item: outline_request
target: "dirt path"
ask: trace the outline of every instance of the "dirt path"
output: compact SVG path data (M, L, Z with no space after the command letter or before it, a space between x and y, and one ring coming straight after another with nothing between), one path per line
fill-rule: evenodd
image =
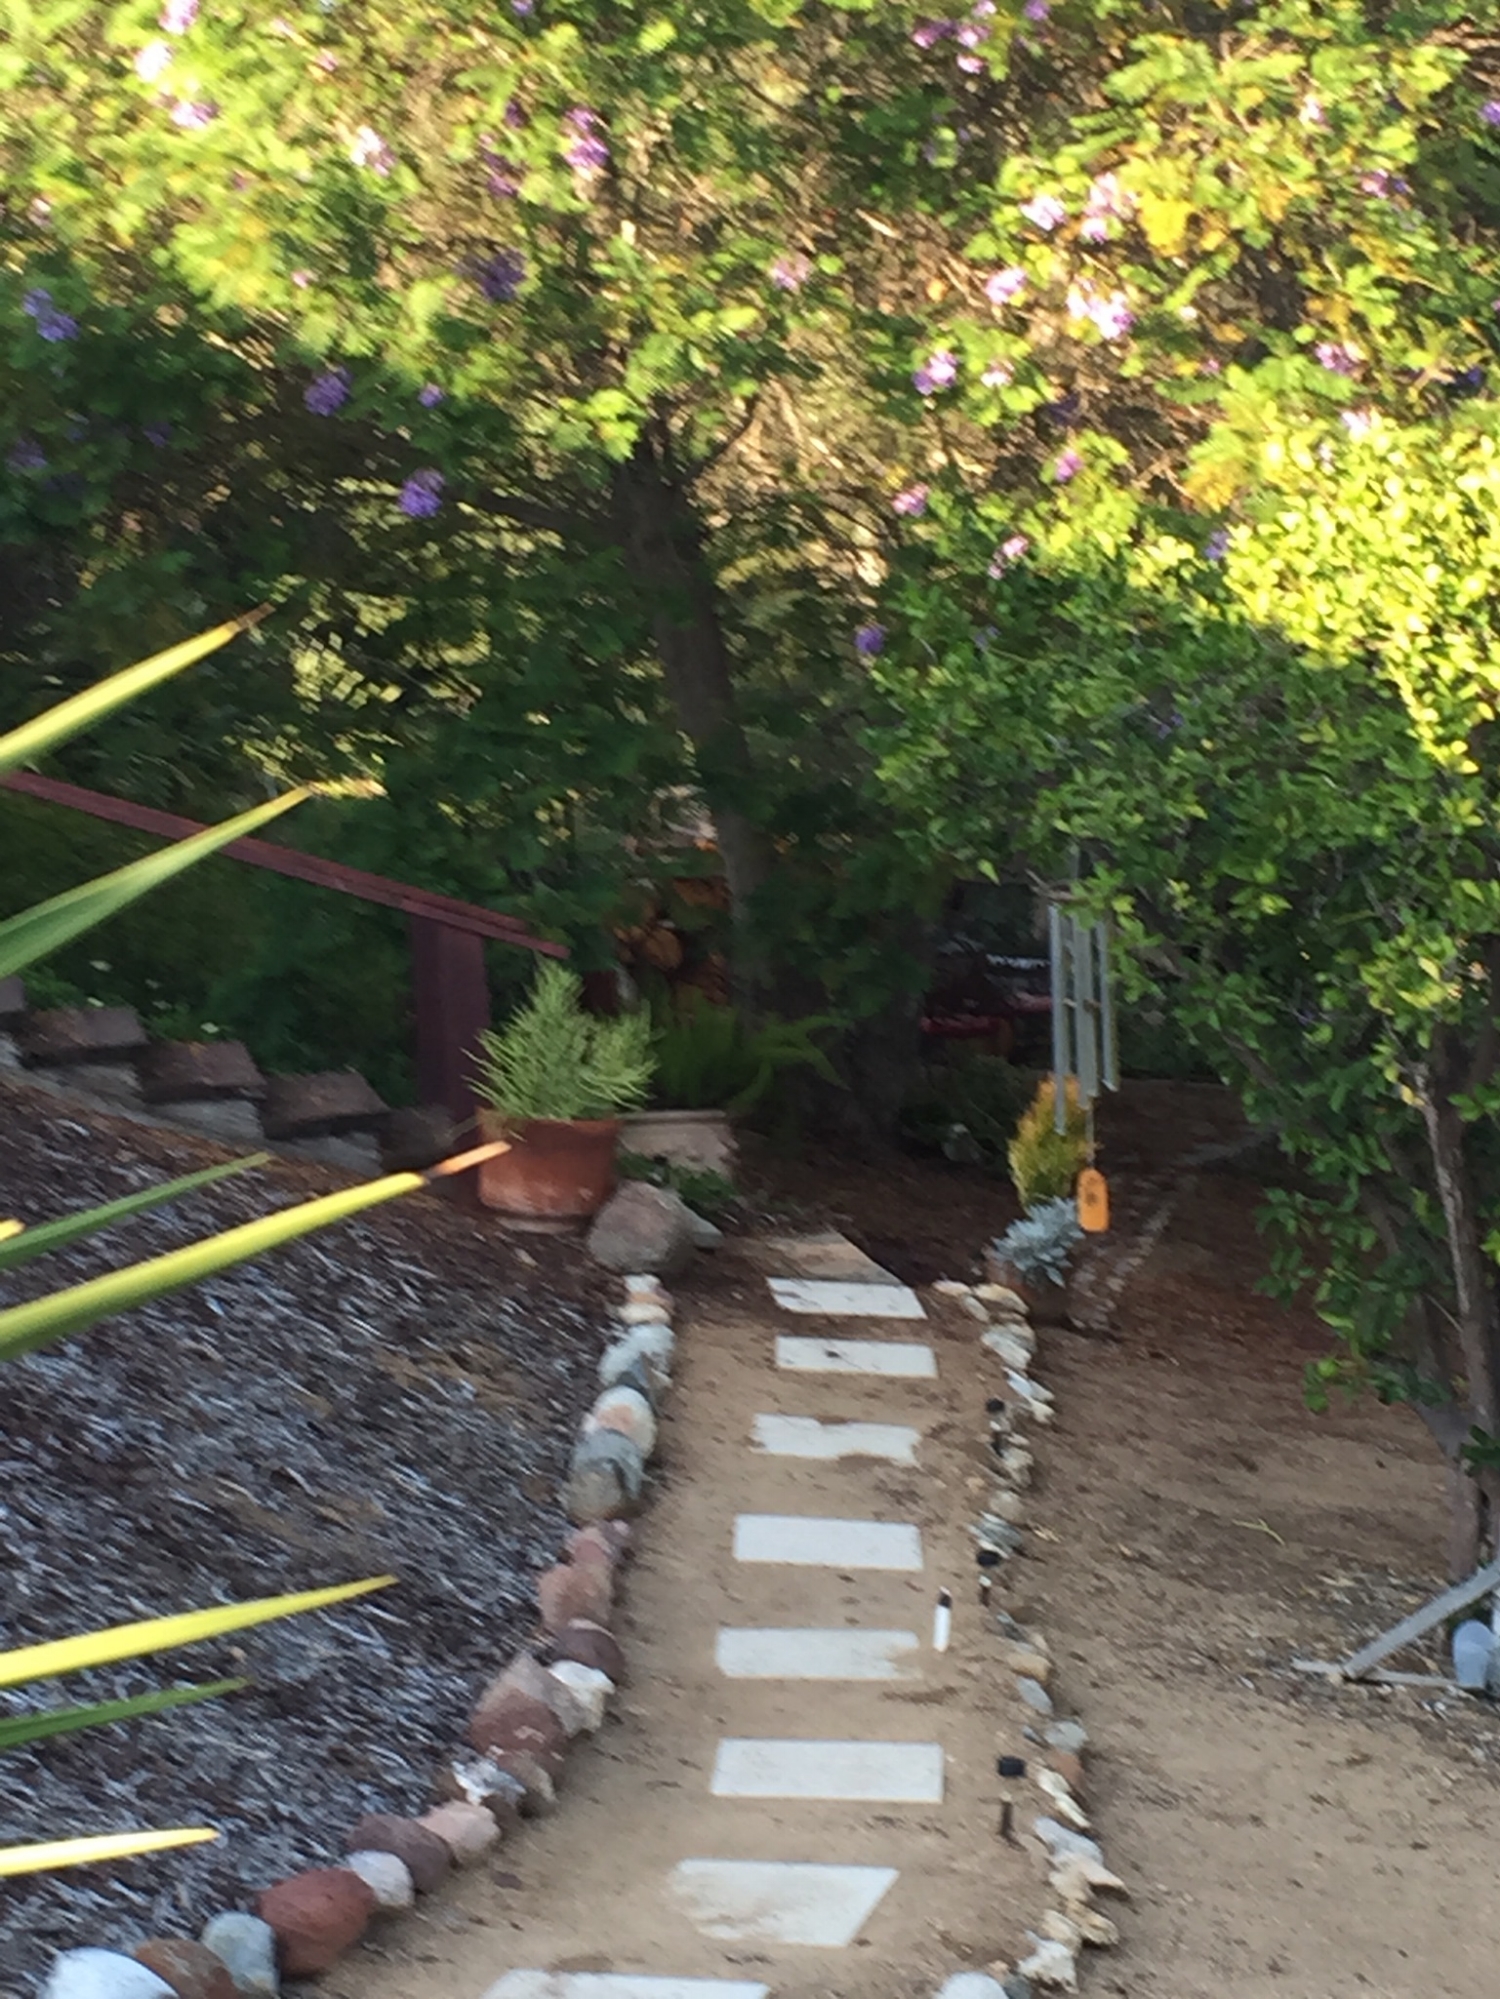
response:
M711 1305L680 1321L678 1382L665 1432L665 1487L642 1530L622 1633L634 1676L619 1718L570 1763L562 1809L500 1858L515 1873L468 1880L393 1931L383 1968L368 1948L329 1984L355 1999L476 1999L518 1967L749 1981L785 1999L901 1999L935 1990L946 1973L1016 1952L1039 1904L1031 1863L996 1839L996 1750L1019 1747L1020 1711L991 1663L973 1597L973 1547L966 1531L984 1426L973 1321L808 1318L774 1309L762 1275L744 1260L718 1273ZM715 1796L710 1791L722 1743L793 1741L793 1779L817 1789L816 1743L915 1744L918 1764L940 1764L942 1797L924 1801ZM787 1906L787 1884L771 1879L751 1916L712 1915L705 1904L736 1888L684 1879L681 1863L706 1860L808 1863L890 1871L861 1873L843 1937L817 1946L776 1940ZM897 1679L730 1678L720 1667L719 1632L786 1631L794 1648L816 1631L891 1633ZM790 1371L773 1364L775 1336L857 1338L934 1353L937 1379ZM756 1419L767 1415L911 1429L910 1439L866 1434L863 1447L893 1451L821 1462L752 1448ZM921 1570L827 1566L831 1528L819 1520L898 1523L921 1534ZM736 1526L747 1514L807 1518L793 1562L735 1560ZM939 1656L930 1647L935 1592L943 1582L962 1588L953 1648Z

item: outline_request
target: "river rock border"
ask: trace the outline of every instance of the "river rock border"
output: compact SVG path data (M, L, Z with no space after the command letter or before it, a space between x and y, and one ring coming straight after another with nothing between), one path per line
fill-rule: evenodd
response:
M629 1551L632 1518L644 1502L646 1465L656 1452L658 1411L671 1386L673 1302L656 1275L626 1275L613 1338L599 1362L600 1391L584 1420L561 1497L573 1527L561 1560L537 1579L540 1633L479 1694L468 1723L468 1746L447 1763L433 1808L421 1816L370 1814L348 1831L342 1865L312 1868L271 1884L257 1896L254 1911L225 1911L207 1922L199 1940L157 1937L126 1952L85 1947L64 1952L53 1963L41 1999L278 1999L282 1979L315 1978L361 1942L375 1919L402 1912L438 1887L453 1869L477 1866L526 1819L551 1813L570 1743L598 1728L627 1668L611 1625L620 1569Z
M1034 1459L1028 1426L1048 1427L1054 1419L1054 1397L1032 1374L1038 1340L1021 1297L1001 1284L943 1280L932 1288L978 1322L978 1343L1005 1378L986 1401L989 1458L996 1481L973 1527L981 1600L1014 1696L1019 1735L1036 1753L998 1758L1003 1836L1027 1843L1045 1870L1052 1901L1027 1937L1030 1950L1013 1969L1002 1964L954 1973L941 1985L935 1999L1032 1999L1037 1990L1077 1991L1080 1961L1084 1948L1116 1945L1119 1931L1097 1900L1127 1894L1126 1885L1110 1870L1081 1801L1086 1791L1084 1755L1089 1739L1083 1723L1061 1711L1049 1645L1042 1629L1022 1626L997 1601L1007 1564L1024 1551Z

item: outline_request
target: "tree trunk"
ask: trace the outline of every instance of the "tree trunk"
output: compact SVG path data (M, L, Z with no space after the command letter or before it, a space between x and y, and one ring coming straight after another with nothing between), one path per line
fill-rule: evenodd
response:
M617 470L614 495L619 537L635 578L646 594L654 639L678 722L693 749L699 779L715 828L730 894L735 935L735 978L742 997L753 1005L764 996L769 973L757 923L757 899L772 871L775 851L752 809L755 770L738 714L729 652L725 641L716 581L704 553L701 525L675 466L664 428L653 425L644 432L630 459Z
M1445 1220L1455 1290L1457 1334L1473 1421L1493 1438L1500 1435L1500 1329L1497 1325L1495 1293L1483 1247L1464 1148L1463 1124L1445 1089L1425 1064L1416 1070L1417 1091L1426 1128L1436 1184ZM1500 1525L1500 1480L1490 1471L1466 1477L1473 1490L1472 1502L1459 1507L1454 1485L1453 1554L1458 1555L1460 1538L1467 1538L1473 1558L1470 1569L1495 1550Z

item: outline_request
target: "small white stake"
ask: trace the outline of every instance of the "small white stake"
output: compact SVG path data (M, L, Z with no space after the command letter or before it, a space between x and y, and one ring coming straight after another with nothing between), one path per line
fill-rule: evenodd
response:
M952 1610L951 1592L945 1589L939 1592L933 1623L933 1650L940 1653L948 1649L951 1632Z

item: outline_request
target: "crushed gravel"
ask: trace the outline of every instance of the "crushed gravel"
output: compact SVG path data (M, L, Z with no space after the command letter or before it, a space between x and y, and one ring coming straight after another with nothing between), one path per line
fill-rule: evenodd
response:
M399 1586L350 1606L0 1699L0 1713L236 1675L252 1684L230 1698L0 1757L0 1843L137 1827L206 1824L220 1829L216 1843L131 1863L0 1883L0 1996L21 1999L55 1950L189 1932L282 1874L336 1857L341 1834L365 1812L425 1810L438 1762L460 1737L475 1689L524 1639L535 1617L532 1576L554 1558L566 1525L554 1498L603 1340L606 1291L574 1240L504 1235L493 1222L419 1194L0 1369L0 1647L29 1643L120 1621L390 1572ZM0 1081L0 1213L34 1221L105 1200L225 1156L189 1137L94 1112L9 1079ZM334 1173L278 1162L0 1278L0 1303L15 1302L347 1183Z

